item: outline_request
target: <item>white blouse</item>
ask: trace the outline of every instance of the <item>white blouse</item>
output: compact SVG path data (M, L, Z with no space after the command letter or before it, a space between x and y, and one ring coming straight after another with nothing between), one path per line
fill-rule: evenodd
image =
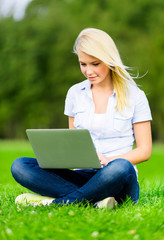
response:
M129 84L129 106L125 108L122 114L116 110L116 96L115 92L110 96L108 101L107 110L105 114L95 114L95 106L92 97L91 84L88 79L82 82L74 85L68 91L65 103L65 115L74 117L74 126L78 129L88 129L94 144L96 151L102 154L107 157L120 155L130 151L133 149L133 144L135 140L133 125L134 123L153 120L152 119L148 101L144 92L137 87L137 86L133 84Z

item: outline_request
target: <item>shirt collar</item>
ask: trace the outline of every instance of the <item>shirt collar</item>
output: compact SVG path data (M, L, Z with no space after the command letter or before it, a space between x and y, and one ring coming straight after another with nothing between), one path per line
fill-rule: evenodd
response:
M91 84L89 80L88 79L84 81L81 87L81 90L87 90L87 91L91 89Z
M87 93L87 95L91 98L92 98L91 85L90 81L87 79L88 80L84 81L81 87L81 90Z

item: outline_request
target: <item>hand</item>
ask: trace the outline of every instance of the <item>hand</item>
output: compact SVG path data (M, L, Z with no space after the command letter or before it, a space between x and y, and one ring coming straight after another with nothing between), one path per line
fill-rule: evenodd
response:
M103 154L97 152L97 153L100 163L103 167L107 165L110 161L111 161L113 160L109 158L104 156Z

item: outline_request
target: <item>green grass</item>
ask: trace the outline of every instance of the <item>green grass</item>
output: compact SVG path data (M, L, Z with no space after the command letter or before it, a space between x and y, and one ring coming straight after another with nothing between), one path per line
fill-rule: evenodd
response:
M97 209L90 206L81 206L77 205L60 207L56 205L45 207L17 207L14 203L15 197L20 194L28 191L16 183L12 177L10 171L10 167L14 159L21 156L34 156L31 148L28 142L24 141L1 141L0 144L0 239L24 240L29 239L42 239L50 240L63 239L79 240L82 239L96 239L129 240L133 239L150 240L164 240L164 186L163 182L164 176L164 145L154 145L151 159L148 162L138 165L139 172L140 192L140 201L134 206L130 201L111 210L101 209Z

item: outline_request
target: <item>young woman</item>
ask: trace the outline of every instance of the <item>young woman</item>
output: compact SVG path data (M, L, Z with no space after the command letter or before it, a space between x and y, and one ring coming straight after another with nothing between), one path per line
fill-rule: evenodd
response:
M127 197L131 198L134 203L138 201L139 195L139 186L137 178L137 171L136 164L140 163L149 159L151 155L152 148L151 129L151 113L147 99L143 91L138 88L133 79L127 71L128 67L124 66L114 42L108 34L98 29L90 28L83 30L77 38L74 47L74 52L77 54L80 65L81 71L87 80L86 80L71 87L68 92L65 104L65 113L69 119L69 128L85 129L89 130L102 167L100 170L94 169L81 170L57 169L48 170L42 169L38 166L36 159L30 158L20 158L15 160L11 169L13 176L17 182L34 192L43 196L47 196L45 200L40 196L29 194L25 194L18 196L16 202L23 202L23 198L28 202L37 202L38 197L43 204L68 204L81 202L86 200L94 204L106 198L113 197L119 203L123 202ZM133 150L133 144L136 140L136 148Z

